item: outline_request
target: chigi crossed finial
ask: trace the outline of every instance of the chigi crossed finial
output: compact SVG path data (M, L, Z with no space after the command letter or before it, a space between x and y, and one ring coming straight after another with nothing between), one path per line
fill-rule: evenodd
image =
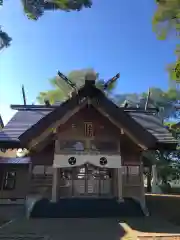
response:
M113 77L108 80L104 85L103 89L106 90L107 89L120 78L120 73L117 74Z
M73 91L77 93L78 91L78 89L75 83L74 83L63 74L62 72L58 71L58 77L65 81L73 90ZM120 73L117 74L113 77L109 79L109 80L105 82L103 86L103 90L105 91L114 83L120 78ZM96 73L87 73L85 77L86 81L91 82L93 83L91 84L95 84L96 79L97 75Z

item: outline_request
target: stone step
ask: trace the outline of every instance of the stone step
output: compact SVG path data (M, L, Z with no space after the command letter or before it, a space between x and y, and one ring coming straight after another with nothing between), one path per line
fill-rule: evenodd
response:
M87 217L91 218L108 217L119 217L123 216L130 217L139 216L144 216L144 214L139 203L132 199L125 198L123 202L119 202L115 199L105 198L90 198L75 198L59 199L58 203L53 203L45 199L40 200L36 202L36 203L31 210L31 217L40 218L76 218Z
M52 181L53 177L52 175L43 176L39 175L35 175L34 177L33 175L31 179L34 180L39 180L37 179L42 180L51 179Z

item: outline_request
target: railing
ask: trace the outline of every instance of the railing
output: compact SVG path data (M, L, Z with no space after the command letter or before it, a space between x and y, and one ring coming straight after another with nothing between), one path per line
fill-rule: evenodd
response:
M41 194L45 197L49 197L51 196L52 186L52 181L53 177L54 176L50 175L36 174L38 175L33 175L31 179L30 185L29 194Z
M64 184L59 187L59 196L62 197L70 197L75 196L73 197L84 196L100 196L111 195L112 193L112 188L111 190L112 184L112 183L111 179L105 180L94 180L96 179L90 180L81 179L77 180L64 180Z

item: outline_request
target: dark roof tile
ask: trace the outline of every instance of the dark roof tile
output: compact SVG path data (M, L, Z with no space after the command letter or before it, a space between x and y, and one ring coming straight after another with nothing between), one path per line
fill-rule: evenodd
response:
M132 116L135 121L136 121L144 128L149 132L160 142L168 142L166 143L174 142L172 143L177 142L170 132L164 127L162 121L160 117L151 113L147 113L145 112L143 113L129 112L130 116Z
M51 111L18 111L7 124L0 132L0 141L19 141L19 136L27 130L50 112Z
M11 158L3 157L5 158L1 157L0 158L0 164L29 164L31 162L29 157L19 158Z

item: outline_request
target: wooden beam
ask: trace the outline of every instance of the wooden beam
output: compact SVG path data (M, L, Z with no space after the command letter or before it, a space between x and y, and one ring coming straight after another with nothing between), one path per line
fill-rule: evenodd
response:
M145 110L146 112L148 107L150 96L150 88L149 88L147 97L145 105Z
M102 108L98 106L96 102L92 100L91 103L101 114L110 120L112 124L116 126L116 127L120 129L120 135L121 133L121 129L125 130L124 131L133 141L134 142L142 149L145 150L147 150L147 147L142 144L139 143L137 139L133 136L132 135L128 130L129 129L126 129L114 120L112 119L110 115L108 115L105 111L104 112Z
M82 104L77 106L74 110L69 111L66 115L59 120L54 123L52 123L50 127L44 131L41 135L29 142L28 147L28 149L33 149L38 144L46 138L52 133L55 131L56 131L57 127L61 126L60 125L65 123L66 122L75 114L87 104L87 100L85 100Z
M45 148L47 148L45 147L51 143L56 140L56 135L52 133L50 133L50 135L45 139L44 139L32 148L31 147L31 151L35 152L39 152L43 150Z
M10 105L11 109L15 110L19 110L24 111L22 110L26 111L31 110L35 111L33 110L38 110L49 111L54 109L60 106L58 105L52 105L47 107L46 105Z
M26 96L25 92L24 85L22 85L22 90L23 102L25 106L26 104Z
M146 112L153 113L158 113L158 108L152 107L147 107L146 110L143 108L132 107L124 108L126 107L121 107L122 110L126 112L131 112L144 113L142 112L146 113L144 112L148 113Z
M58 107L59 107L60 103L59 105L53 105L53 104L47 107L46 105L32 105L34 104L26 105L21 105L15 104L17 105L12 104L14 105L10 105L11 109L16 110L24 111L31 110L37 110L50 111ZM123 110L129 112L129 111L132 112L132 111L135 112L145 112L145 109L144 108L130 107L126 108L122 107L119 107ZM157 108L153 107L147 107L146 111L151 112L157 112L158 110ZM180 109L180 106L179 107Z

